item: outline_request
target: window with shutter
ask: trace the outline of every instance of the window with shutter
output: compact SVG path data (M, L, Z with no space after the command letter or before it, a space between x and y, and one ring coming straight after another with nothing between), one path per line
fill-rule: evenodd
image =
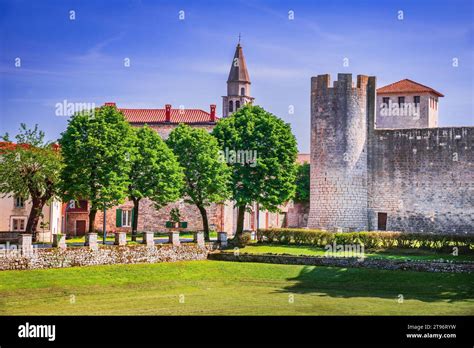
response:
M117 209L116 212L116 227L122 227L122 211L121 209Z
M130 227L131 225L131 210L122 210L122 227Z

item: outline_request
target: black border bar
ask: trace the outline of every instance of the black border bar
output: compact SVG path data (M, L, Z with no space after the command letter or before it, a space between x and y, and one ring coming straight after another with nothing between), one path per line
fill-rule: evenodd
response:
M51 316L0 316L0 347L36 345L47 346L58 346L125 345L137 346L156 343L162 346L191 345L227 345L248 343L262 345L281 344L293 347L301 344L335 346L366 346L370 345L381 346L447 346L454 347L461 346L472 347L474 340L474 317L436 316L364 316L350 317L346 316L280 317L182 316ZM22 338L18 336L20 326L26 323L37 325L55 325L55 340L51 342L46 338ZM408 338L407 334L413 333L428 334L455 334L456 338ZM413 329L416 325L420 330ZM444 325L450 325L443 330Z

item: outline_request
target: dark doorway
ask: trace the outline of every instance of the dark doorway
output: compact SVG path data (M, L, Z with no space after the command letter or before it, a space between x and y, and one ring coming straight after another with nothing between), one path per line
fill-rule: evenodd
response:
M387 227L387 213L383 213L379 212L378 215L378 227L377 229L381 231L386 231Z
M76 223L76 235L80 236L85 235L86 227L86 221L84 220L77 220Z

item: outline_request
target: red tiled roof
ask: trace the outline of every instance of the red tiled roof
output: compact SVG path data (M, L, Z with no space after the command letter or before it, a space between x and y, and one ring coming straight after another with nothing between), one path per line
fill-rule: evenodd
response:
M122 112L126 118L131 123L154 123L165 122L165 109L131 109L119 108L118 110ZM200 109L171 109L170 123L206 123L210 122L210 114Z
M116 108L123 113L127 120L131 123L166 123L166 109L142 109ZM171 108L170 113L170 119L169 123L175 124L184 123L188 124L205 123L211 123L211 115L210 113L200 109L185 109ZM107 102L104 106L116 106L115 103ZM216 115L215 117L215 121L219 119Z
M0 154L3 153L5 153L7 151L13 150L18 146L16 143L4 141L0 141ZM29 146L26 144L21 144L22 147L26 148Z
M429 92L435 94L440 97L444 97L444 95L437 91L429 87L408 79L405 79L382 87L377 89L377 94L394 93L404 93L415 92L413 93L422 92Z
M28 144L17 144L12 142L0 141L0 154L7 152L5 151L10 151L15 149L18 146L22 147L25 149L30 148L30 145ZM59 150L61 145L54 143L50 145L53 150Z
M298 153L296 161L299 164L310 163L310 154L308 154Z

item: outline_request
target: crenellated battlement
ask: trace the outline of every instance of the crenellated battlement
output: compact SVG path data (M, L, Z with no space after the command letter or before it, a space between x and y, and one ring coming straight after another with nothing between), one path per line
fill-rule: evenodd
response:
M368 87L372 87L375 89L376 80L375 76L357 75L357 79L354 85L352 74L343 73L339 73L336 80L331 87L331 78L329 74L319 75L311 78L312 86L312 92L319 94L338 93L346 91L356 92L354 91L358 90L365 91Z

